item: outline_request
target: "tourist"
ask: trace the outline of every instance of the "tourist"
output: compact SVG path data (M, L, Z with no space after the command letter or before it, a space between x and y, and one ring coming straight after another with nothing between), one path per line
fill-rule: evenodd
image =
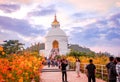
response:
M68 71L69 69L69 60L66 60L67 64L68 64L66 68Z
M88 78L88 82L91 82L92 79L92 82L96 82L95 75L95 70L96 68L94 64L93 65L93 60L91 58L89 61L90 65L89 63L86 67L87 76Z
M116 63L117 61L116 67L116 71L118 76L117 77L117 82L120 82L120 57L116 57Z
M77 77L80 77L80 60L78 58L76 61L76 67Z
M110 61L106 66L108 73L108 82L116 82L116 78L117 74L116 70L116 66L114 62L114 60L115 62L114 57L110 56L112 57L109 57L109 61Z
M63 59L61 63L62 76L62 82L69 82L67 81L67 77L66 66L68 65L68 61L67 63L65 59Z
M58 68L61 69L61 64L62 60L58 60Z
M47 61L48 65L49 68L51 63L50 59L49 58Z
M59 60L55 59L55 66L58 67L58 61Z
M54 64L54 59L51 60L52 67L56 66Z

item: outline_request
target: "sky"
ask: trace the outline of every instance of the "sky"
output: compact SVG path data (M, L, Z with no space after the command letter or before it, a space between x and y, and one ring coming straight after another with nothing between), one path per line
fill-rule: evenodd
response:
M3 43L4 40L16 40L16 39L25 44L25 47L28 47L32 45L30 44L34 44L39 42L41 43L45 42L45 38L44 38L51 27L51 23L52 23L54 19L54 16L56 13L57 19L60 23L61 29L65 31L65 32L68 37L68 43L71 44L78 44L81 46L89 48L94 51L97 52L108 52L116 56L120 56L120 0L0 0L0 43Z

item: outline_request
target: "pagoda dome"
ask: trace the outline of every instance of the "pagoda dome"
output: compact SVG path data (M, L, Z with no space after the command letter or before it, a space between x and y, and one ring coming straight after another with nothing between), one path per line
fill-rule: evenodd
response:
M52 27L49 31L47 35L48 36L66 36L65 32L60 28L60 25L58 21L57 22L56 14L54 20L52 23Z
M62 29L58 28L53 28L55 29L50 29L47 35L47 37L50 36L48 37L53 36L65 36L66 38L66 35L64 31Z

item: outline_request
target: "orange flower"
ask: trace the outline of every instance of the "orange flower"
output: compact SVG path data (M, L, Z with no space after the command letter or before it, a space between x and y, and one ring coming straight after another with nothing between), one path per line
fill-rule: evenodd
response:
M16 82L23 82L23 78L26 82L30 79L28 78L33 78L37 76L39 76L39 68L41 71L42 67L42 58L40 61L39 58L36 57L28 54L29 55L23 55L25 56L21 55L13 55L10 57L4 58L0 58L0 82L1 82L1 79L6 78L5 80L7 81L11 80L9 81L13 80L12 81L16 80ZM23 77L23 73L25 77L24 79ZM4 75L4 74L8 76L7 77L5 76ZM15 74L17 75L14 75Z
M1 45L0 47L0 51L3 51L3 47Z
M18 82L23 82L23 77L21 77Z
M8 75L8 78L12 78L12 74L10 72Z
M66 58L68 59L67 60L71 62L75 62L76 60L74 57L70 56Z
M22 74L22 70L18 70L17 73L18 75Z
M0 79L3 79L2 75L0 73Z
M6 54L4 53L6 52L2 52L2 55Z

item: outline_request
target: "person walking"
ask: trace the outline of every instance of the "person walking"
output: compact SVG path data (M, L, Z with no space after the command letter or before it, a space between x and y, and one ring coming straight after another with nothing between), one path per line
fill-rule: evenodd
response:
M110 61L107 65L106 63L106 67L108 72L108 82L116 82L116 78L117 74L116 70L116 66L114 62L115 61L114 57L110 56L112 57L109 57L109 61Z
M91 59L90 58L89 63L86 67L87 76L88 78L88 82L91 82L92 79L92 82L96 82L95 76L95 72L96 68L94 64L93 65L93 60Z
M68 64L64 58L61 63L62 76L62 82L68 82L67 79L67 75L66 68Z
M80 77L80 60L78 58L76 61L76 69L77 77Z
M116 63L117 61L116 67L116 71L118 76L117 77L117 82L120 82L120 57L116 57Z

